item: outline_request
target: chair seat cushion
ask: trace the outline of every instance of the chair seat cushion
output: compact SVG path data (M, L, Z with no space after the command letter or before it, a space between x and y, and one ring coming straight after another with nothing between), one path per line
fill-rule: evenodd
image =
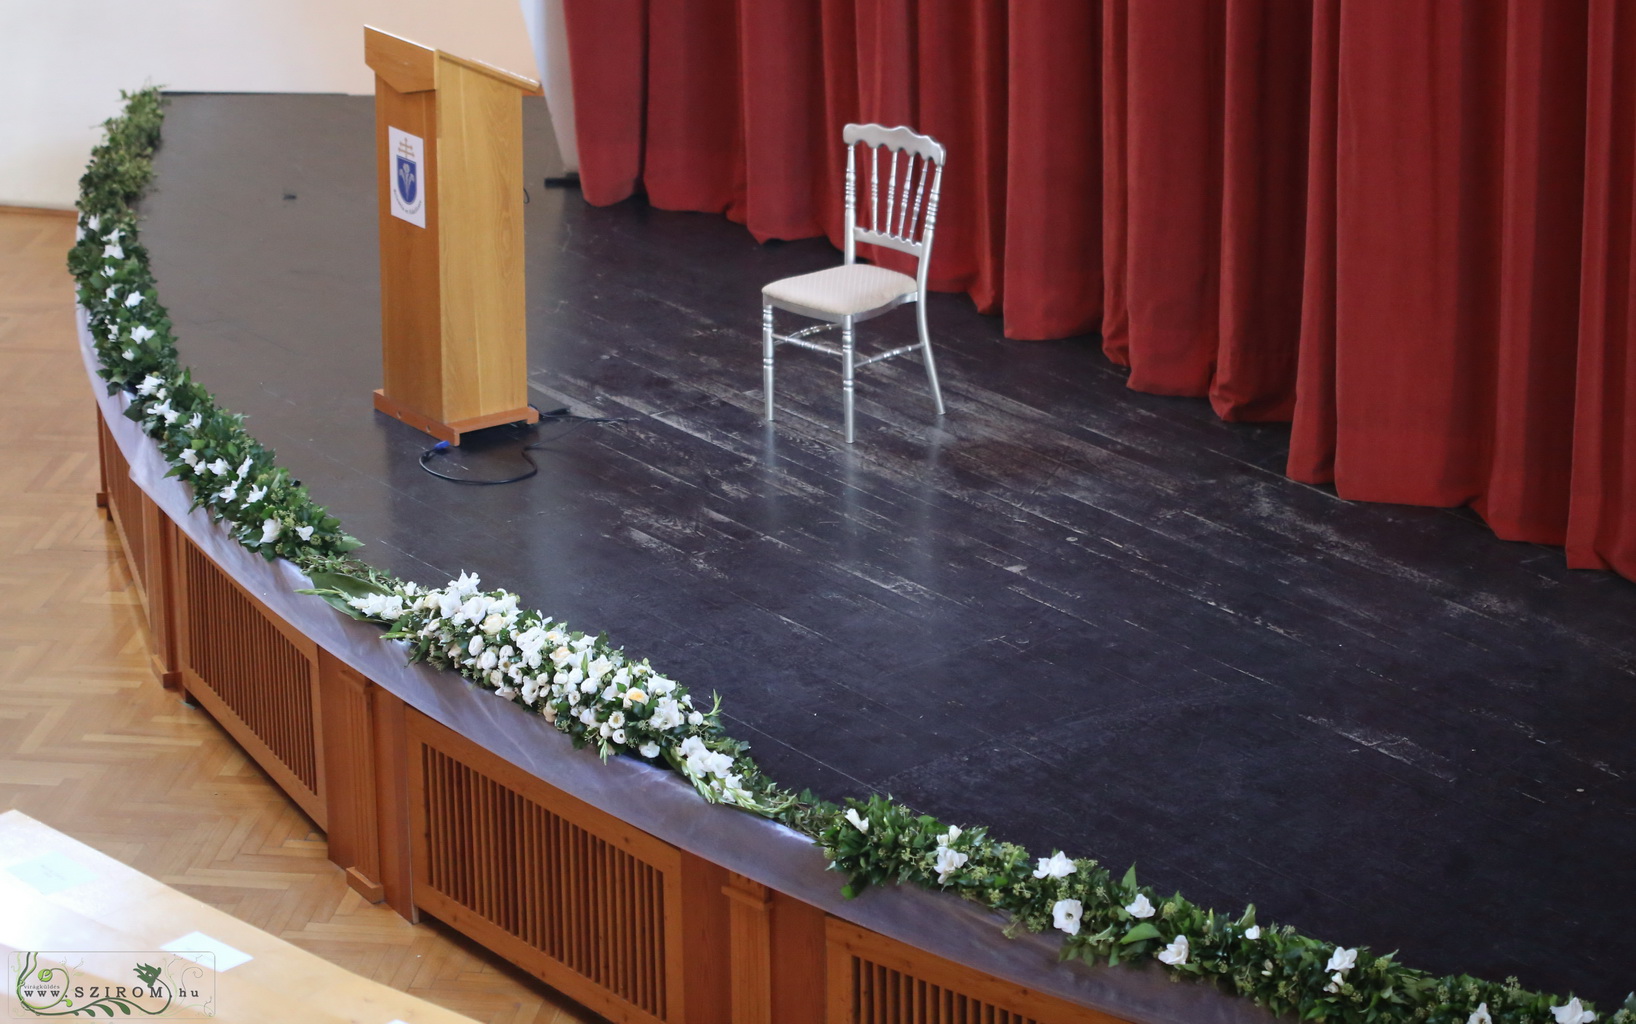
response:
M898 300L917 291L916 279L902 273L873 265L856 263L787 278L769 284L763 290L764 299L775 304L792 306L837 317L860 314L892 305Z

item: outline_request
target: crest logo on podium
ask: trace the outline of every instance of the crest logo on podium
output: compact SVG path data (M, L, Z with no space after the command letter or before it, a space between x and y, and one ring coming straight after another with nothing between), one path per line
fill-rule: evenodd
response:
M396 157L397 172L396 183L399 200L407 206L415 203L418 190L418 164L412 159L399 153Z
M423 228L426 226L426 191L428 184L425 179L424 139L389 126L388 133L388 149L393 158L389 165L392 169L391 181L385 183L390 195L390 211L393 216Z

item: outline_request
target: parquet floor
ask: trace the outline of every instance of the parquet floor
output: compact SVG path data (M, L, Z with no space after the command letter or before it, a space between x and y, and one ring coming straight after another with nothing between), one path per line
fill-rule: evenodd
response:
M98 483L94 423L73 330L72 284L62 262L74 228L70 216L0 210L0 496L0 810L15 808L217 908L356 972L483 1021L510 1024L589 1024L599 1019L435 923L410 925L387 908L364 903L325 857L325 839L202 712L184 707L162 691L150 672L136 597L113 530L92 501Z

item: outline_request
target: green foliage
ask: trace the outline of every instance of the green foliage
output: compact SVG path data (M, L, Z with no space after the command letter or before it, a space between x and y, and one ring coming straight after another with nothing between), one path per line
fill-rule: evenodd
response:
M409 659L443 667L543 716L575 744L670 765L705 797L764 815L814 839L848 880L843 892L852 897L869 885L912 884L948 892L1008 915L1008 931L1057 929L1064 937L1062 957L1101 964L1158 959L1173 976L1207 980L1276 1012L1304 1020L1362 1024L1554 1024L1552 1009L1570 1000L1466 976L1434 977L1366 949L1344 950L1283 927L1258 925L1253 905L1233 918L1139 885L1134 866L1117 880L1093 859L1033 858L1023 847L991 839L984 828L955 829L880 794L838 805L778 786L719 725L719 705L695 714L684 690L598 637L567 630L539 613L517 609L515 594L479 594L466 576L442 592L423 591L347 554L358 545L245 428L242 417L222 409L178 362L172 323L161 306L132 207L151 179L162 116L161 95L152 87L126 95L125 113L110 120L81 182L80 238L68 255L108 391L129 396L128 416L140 424L192 492L195 507L206 507L241 543L269 558L288 558L309 575L316 593L347 614L380 624L408 646ZM690 712L680 724L657 720L658 696L672 694ZM1604 1024L1636 1024L1635 992ZM597 686L580 692L579 675L594 675ZM557 652L548 666L543 646L546 637Z

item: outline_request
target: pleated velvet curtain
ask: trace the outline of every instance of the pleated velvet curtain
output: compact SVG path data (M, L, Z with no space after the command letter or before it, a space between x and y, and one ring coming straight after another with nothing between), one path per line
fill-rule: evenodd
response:
M1636 327L1630 307L1636 222L1636 4L1615 0L678 0L566 0L584 196L595 204L618 202L640 189L659 208L725 213L761 239L840 235L843 123L908 124L943 141L950 154L931 282L1002 316L1007 337L1043 339L1100 331L1108 358L1128 367L1133 389L1205 397L1226 420L1292 421L1288 474L1360 500L1475 507L1502 538L1566 545L1570 566L1610 568L1636 579Z

